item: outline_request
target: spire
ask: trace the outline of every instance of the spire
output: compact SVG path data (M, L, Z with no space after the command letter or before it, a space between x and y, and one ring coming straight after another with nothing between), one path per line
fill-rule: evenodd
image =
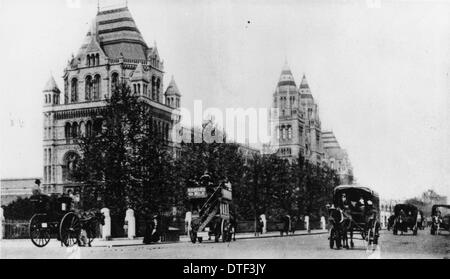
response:
M296 84L292 73L286 60L285 63L282 69L281 75L280 76L279 81L277 86L280 87L288 86L289 87L291 86L296 87ZM290 88L287 88L287 90L291 91Z
M172 74L171 80L166 90L166 96L174 95L179 96L181 96L180 92L177 86L173 75Z
M52 74L49 79L44 88L43 92L53 92L60 93L60 91L57 85L53 76Z
M305 74L303 74L302 80L300 85L300 89L309 89L309 87Z

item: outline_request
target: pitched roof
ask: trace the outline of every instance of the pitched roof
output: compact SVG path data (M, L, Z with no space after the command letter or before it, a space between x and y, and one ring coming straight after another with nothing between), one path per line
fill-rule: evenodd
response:
M305 74L303 74L302 80L300 86L301 89L309 89L309 87Z
M173 75L171 79L171 80L166 90L166 93L165 93L167 96L172 95L181 96L180 92L177 86Z
M43 92L57 92L59 93L60 91L57 85L53 76L51 76L47 82L44 88Z
M294 92L296 88L296 84L292 73L287 63L287 61L284 66L280 75L279 81L277 85L279 87L291 87L291 86L295 87L294 90ZM288 91L292 91L292 88L281 88L284 89L291 89Z
M133 73L132 78L131 76L131 81L136 81L143 80L148 82L149 81L142 64L140 63L139 62L136 68Z
M127 59L133 59L146 60L148 54L149 48L143 38L134 21L130 12L127 7L115 9L98 12L91 27L77 56L85 53L89 50L99 46L107 57L112 58L118 58L123 57ZM91 42L95 39L95 43Z

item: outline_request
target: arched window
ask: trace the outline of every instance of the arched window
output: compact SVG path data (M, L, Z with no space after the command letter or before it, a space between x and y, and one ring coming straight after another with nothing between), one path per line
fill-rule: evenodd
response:
M98 65L96 66L100 65L99 56L98 52L95 56L95 65Z
M85 100L91 100L92 98L92 89L93 85L92 78L90 75L88 75L85 80Z
M102 127L103 121L100 119L95 119L94 122L93 126L93 130L96 135L100 133L102 131Z
M118 73L114 72L111 77L111 92L115 92L119 85L119 77Z
M137 88L136 84L133 84L133 93L136 94L137 92Z
M77 138L79 133L78 128L78 123L76 122L75 121L72 125L72 136L73 138Z
M138 94L141 94L141 88L140 84L136 85L138 86Z
M71 81L71 99L70 97L71 102L77 102L78 100L78 82L77 78L73 78Z
M165 131L165 135L166 139L169 139L169 126L170 125L166 124Z
M68 121L65 125L65 138L67 139L71 138L71 125Z
M86 126L86 136L89 137L92 135L92 123L89 119L89 121L87 121Z
M100 97L100 93L101 87L100 89L101 82L101 78L99 74L95 75L93 85L93 98L94 100L98 100Z
M89 55L87 55L86 62L87 60L87 65L88 67L91 66L91 56Z
M160 92L161 80L158 78L156 82L156 99L159 103L160 97Z
M154 101L156 98L156 78L157 77L153 76L151 81L152 85L152 91L151 89L152 93L151 97Z
M67 78L64 81L64 104L68 104L69 102L69 82Z
M78 166L79 161L80 157L77 153L73 151L69 151L64 155L63 160L62 171L63 169L63 181L69 181L73 180L73 176Z
M79 132L80 137L85 137L86 133L86 126L84 122L82 122L84 121L80 122L79 127L80 134Z

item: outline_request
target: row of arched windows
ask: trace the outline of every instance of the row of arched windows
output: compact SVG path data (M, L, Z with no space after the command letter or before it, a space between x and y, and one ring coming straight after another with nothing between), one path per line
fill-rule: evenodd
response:
M98 53L96 54L91 54L87 55L86 59L86 63L88 67L92 66L96 66L100 65L100 58Z
M88 137L92 135L94 130L95 134L101 131L102 121L100 120L93 121L89 120L85 122L83 121L79 122L81 123L75 122L67 122L65 125L64 134L65 132L65 138L66 140L79 138L82 137L86 136Z
M292 129L291 125L281 125L277 130L277 139L284 139L282 140L288 139L292 139Z
M161 135L163 139L168 140L169 138L169 131L170 129L169 124L161 121L155 120L153 120L153 133L159 135Z
M52 149L50 148L45 148L44 151L44 180L46 183L51 182L54 177L54 173L52 171Z
M279 151L281 155L291 155L292 153L291 148L281 148Z
M93 100L99 100L100 98L100 92L101 88L100 87L101 82L101 78L99 74L96 74L93 79L91 75L86 76L85 81L85 99L86 101Z
M154 100L158 100L160 94L161 88L161 82L160 78L156 78L154 75L151 80L151 98Z
M98 100L100 99L101 87L101 76L98 74L94 75L87 75L85 79L85 101ZM147 83L142 85L142 88L140 84L134 84L133 89L134 93L141 93L141 88L143 94L150 97L154 100L159 101L159 97L161 93L161 78L153 76L151 80L151 92L149 92ZM71 79L70 86L70 102L76 102L80 101L79 96L78 79L75 77ZM111 75L111 91L114 92L120 83L119 78L119 74L115 72ZM67 82L65 85L68 86Z
M171 98L167 98L167 105L173 107L179 108L180 104L180 100L177 98L169 97Z

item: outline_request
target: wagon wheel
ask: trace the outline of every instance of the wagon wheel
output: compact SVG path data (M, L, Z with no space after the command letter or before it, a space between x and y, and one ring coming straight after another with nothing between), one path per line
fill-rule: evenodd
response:
M61 221L59 225L59 232L61 241L66 247L70 247L74 245L79 242L79 238L81 231L81 224L79 218L72 212L68 212L70 213L65 214Z
M50 239L50 233L46 219L47 216L42 214L34 214L30 220L29 225L29 236L33 244L38 247L43 247L47 245L49 243Z

